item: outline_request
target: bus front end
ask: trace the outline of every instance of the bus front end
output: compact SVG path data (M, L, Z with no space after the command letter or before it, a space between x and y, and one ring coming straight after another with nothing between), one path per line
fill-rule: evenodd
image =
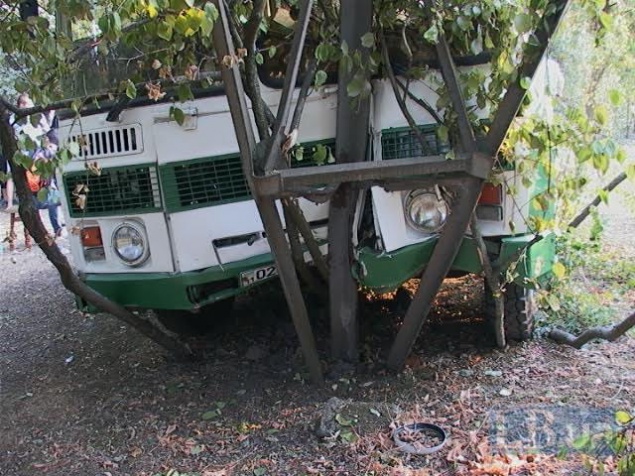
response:
M186 115L180 126L171 116L171 103L139 102L113 114L113 109L82 112L82 117L61 120L60 139L78 145L79 153L59 174L72 254L77 270L88 285L106 297L128 308L195 311L215 302L232 297L277 274L259 215L243 172L226 97L222 94L211 94L179 106ZM307 117L299 132L304 143L332 142L335 132L335 97L314 94L306 104ZM328 206L301 200L300 205L317 239L325 249ZM266 100L275 106L280 93L268 90Z

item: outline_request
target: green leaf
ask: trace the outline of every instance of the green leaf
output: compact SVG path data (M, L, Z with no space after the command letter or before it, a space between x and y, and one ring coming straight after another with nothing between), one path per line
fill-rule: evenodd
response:
M438 28L436 24L433 24L424 34L424 39L430 43L435 44L438 42L438 38L439 32Z
M484 40L484 44L486 49L490 50L494 48L494 44L489 33L486 33L485 36Z
M324 43L322 43L316 47L315 52L314 54L316 59L321 62L325 62L329 60L330 54L330 46Z
M184 83L178 86L177 91L177 96L179 101L183 102L189 100L193 100L194 96L189 85Z
M558 262L557 262L553 264L552 269L553 274L559 279L563 279L565 277L566 273L566 268L562 263Z
M137 94L137 89L134 83L129 79L128 79L126 84L126 88L125 92L127 97L131 99L135 98Z
M263 55L259 52L255 55L255 60L258 65L262 65L264 63L264 59Z
M340 433L340 438L344 441L348 443L353 443L357 441L357 437L355 433L351 431L344 431Z
M616 152L615 158L619 163L623 163L626 160L627 156L625 151L623 148L619 148Z
M315 150L313 156L313 161L318 165L323 165L326 161L328 153L327 147L321 144L318 144L315 148Z
M553 294L549 294L546 299L547 303L551 309L555 312L558 312L561 308L560 299L559 301L558 297Z
M595 109L594 113L596 121L601 125L605 125L608 121L608 112L607 108L603 105L598 105Z
M605 154L597 154L593 156L593 165L595 169L599 171L603 174L607 172L609 167L609 157Z
M171 117L176 121L178 125L183 125L183 124L185 120L185 114L182 109L174 106L170 108L170 117Z
M523 13L519 13L514 19L514 26L517 32L521 34L528 32L531 28L532 24L532 18L530 15Z
M323 70L318 70L315 75L314 81L314 85L317 87L322 86L326 81L328 77L326 72Z
M463 31L467 31L471 29L472 25L472 23L469 18L468 18L464 16L459 16L456 21L456 23L461 30Z
M352 424L352 420L347 419L340 414L338 412L335 417L336 422L342 426L351 426Z
M217 417L218 417L218 411L216 410L211 410L202 414L201 418L204 420L211 420Z
M483 41L481 36L480 34L471 42L470 47L471 52L475 55L482 53L483 49Z
M304 147L300 146L301 147L296 147L294 151L293 152L293 156L296 161L301 162L304 158Z
M267 472L266 468L262 467L258 467L253 470L253 475L256 476L262 476L266 475Z
M608 204L609 196L609 192L605 190L599 190L598 192L598 196L603 203Z
M219 15L218 9L216 7L213 3L209 2L207 2L204 8L204 12L207 18L214 22L218 19Z
M622 101L622 97L621 92L615 89L611 89L608 94L610 102L615 106L619 106Z
M365 82L364 78L360 76L356 76L347 86L347 92L349 97L355 97L359 96L362 92L364 88L364 82Z
M609 14L605 12L601 12L599 15L599 19L602 26L607 30L611 30L613 26L613 17Z
M361 43L364 48L371 48L374 46L375 42L374 36L372 32L368 32L362 36L361 39Z
M445 125L440 125L437 129L436 133L438 138L440 142L444 143L448 143L449 141L449 130L447 126Z
M633 418L628 412L619 410L615 414L615 419L618 424L623 425L629 424Z
M164 21L164 22L159 23L157 27L157 36L166 41L170 41L172 39L173 33L173 27L169 23Z
M522 77L520 80L520 85L524 90L528 90L530 88L531 84L531 78L527 77Z
M277 47L273 45L268 48L268 54L269 58L273 58L275 55L277 51Z
M578 450L583 450L588 448L591 444L591 439L590 435L586 434L584 434L576 438L572 443L573 447Z
M349 49L348 45L346 41L343 41L341 45L341 50L342 54L347 55L349 54Z

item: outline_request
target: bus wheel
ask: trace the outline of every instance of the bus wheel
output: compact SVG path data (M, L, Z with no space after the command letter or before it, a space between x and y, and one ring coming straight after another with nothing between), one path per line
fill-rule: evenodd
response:
M504 296L504 319L505 337L509 340L523 341L531 339L534 331L537 308L536 299L534 290L525 288L514 283L510 283L506 285ZM495 301L486 283L485 286L485 314L487 321L493 324L495 319Z
M200 311L195 313L187 310L177 310L155 309L154 311L159 321L164 326L169 330L180 335L193 336L209 334L218 328L219 324L227 319L231 314L233 309L234 299L233 297L203 307Z

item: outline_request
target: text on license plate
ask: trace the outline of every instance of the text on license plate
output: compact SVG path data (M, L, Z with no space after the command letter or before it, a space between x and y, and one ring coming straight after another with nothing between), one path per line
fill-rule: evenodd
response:
M243 272L240 275L240 282L241 286L248 286L257 282L265 280L272 277L277 276L277 270L275 265L270 265Z

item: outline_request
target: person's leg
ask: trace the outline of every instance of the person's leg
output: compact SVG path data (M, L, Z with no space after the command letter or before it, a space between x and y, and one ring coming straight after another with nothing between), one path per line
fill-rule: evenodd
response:
M18 211L17 205L14 202L14 183L12 179L7 179L3 189L3 211L7 213L17 213Z
M14 183L12 179L8 179L6 183L5 191L6 195L7 209L8 212L14 212L17 210L11 210L14 206L13 200L14 196Z
M56 236L61 236L62 227L59 223L58 216L58 208L59 204L54 204L50 202L45 202L48 210L49 219L54 232Z
M54 232L56 236L60 236L62 228L61 227L58 220L58 210L59 204L55 204L48 201L41 201L37 199L37 194L33 194L34 203L36 208L39 210L47 209L48 213L50 222Z

